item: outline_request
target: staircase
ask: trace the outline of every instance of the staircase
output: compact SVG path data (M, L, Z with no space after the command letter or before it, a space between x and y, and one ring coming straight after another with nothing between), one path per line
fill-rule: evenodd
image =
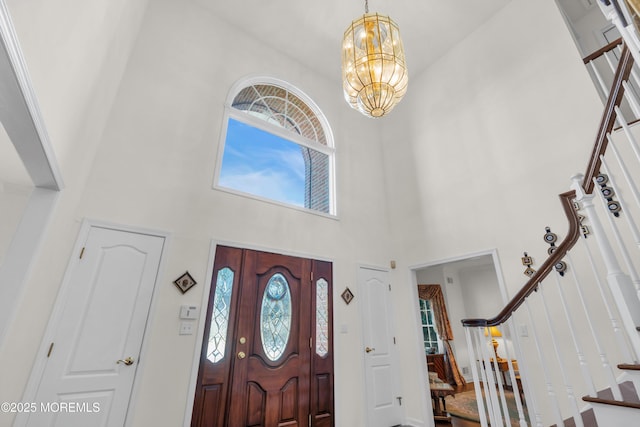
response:
M640 425L640 192L640 70L633 62L640 60L640 33L635 23L640 22L627 2L640 4L640 0L600 0L601 10L620 30L622 38L586 58L585 63L601 85L607 64L614 71L604 111L585 173L572 176L569 190L559 196L568 224L567 231L561 242L555 230L544 226L543 240L549 245L543 263L537 267L533 257L523 250L522 262L529 280L500 313L490 319L466 319L462 321L465 331L476 395L481 425L499 427L517 424L521 426L631 427ZM522 393L513 393L518 411L518 420L510 419L504 390L522 387ZM491 333L493 325L500 330L505 342L499 355ZM504 370L505 363L508 368L504 376L494 374Z

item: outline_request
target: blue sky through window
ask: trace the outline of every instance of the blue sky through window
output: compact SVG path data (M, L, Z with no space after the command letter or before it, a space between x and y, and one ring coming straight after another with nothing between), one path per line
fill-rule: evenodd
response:
M300 148L297 144L236 120L229 118L221 171L218 185L296 206L304 207L305 164Z

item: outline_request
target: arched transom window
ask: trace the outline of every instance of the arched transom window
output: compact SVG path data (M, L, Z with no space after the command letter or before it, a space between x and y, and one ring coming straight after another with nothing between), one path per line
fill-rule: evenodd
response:
M300 207L328 214L335 214L333 173L334 151L331 133L325 118L312 101L300 91L283 82L266 79L259 79L251 81L244 81L233 90L226 110L227 120L221 161L217 176L217 187L288 205Z

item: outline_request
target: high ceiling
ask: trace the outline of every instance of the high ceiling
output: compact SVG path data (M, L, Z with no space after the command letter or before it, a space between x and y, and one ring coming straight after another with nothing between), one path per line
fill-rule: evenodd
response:
M339 84L340 74L340 54L341 42L344 31L351 22L364 13L365 0L319 0L314 2L307 0L240 0L232 1L210 0L192 0L208 8L220 19L244 31L256 39L273 47ZM370 0L369 11L389 15L399 26L405 49L410 78L419 74L445 54L450 49L478 28L508 4L509 0ZM0 182L24 185L30 185L30 180L24 169L17 167L18 158L12 147L4 132L0 130ZM570 21L578 21L587 10L594 7L595 0L556 0Z
M245 0L231 1L209 0L195 0L210 9L221 19L245 31L254 37L295 58L328 78L340 78L340 51L342 37L347 26L355 19L364 13L366 3L362 0L319 0L314 2L307 0ZM418 74L444 54L449 49L467 36L507 4L508 0L370 0L368 11L390 16L398 25L404 44L410 76Z

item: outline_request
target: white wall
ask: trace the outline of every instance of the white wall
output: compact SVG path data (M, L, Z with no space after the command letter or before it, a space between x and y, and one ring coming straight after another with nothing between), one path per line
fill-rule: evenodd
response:
M385 121L370 121L345 105L339 87L290 58L251 39L191 2L170 0L150 1L137 39L137 20L146 3L142 0L126 11L122 2L37 2L9 2L67 185L19 311L0 357L0 401L19 401L83 217L168 231L172 238L146 342L148 358L140 375L132 425L180 425L184 416L193 357L199 345L194 336L177 336L179 305L202 304L211 239L334 261L334 322L337 329L345 325L348 332L335 334L336 426L361 426L364 418L362 351L358 298L347 307L338 296L346 286L355 287L358 264L386 266L391 258L398 264L391 272L402 362L403 404L408 418L422 423L424 384L416 371L425 362L416 335L415 306L409 266L497 247L511 294L524 282L520 260L523 249L542 256L546 248L540 237L546 224L561 233L566 228L555 196L568 188L568 176L584 167L601 105L554 4L515 0L421 76L413 76L407 97ZM337 139L338 219L332 219L245 198L211 189L225 99L233 82L247 74L265 74L288 81L307 93L325 113ZM200 284L183 297L170 282L188 269ZM83 34L91 34L101 48L96 47Z
M28 201L33 188L9 183L0 182L0 212L2 212L2 221L0 221L0 266L2 265L7 250L10 244Z
M346 286L355 289L357 264L387 266L390 258L386 243L390 240L381 150L378 145L379 124L348 108L342 97L340 88L289 58L219 20L205 9L189 1L151 1L92 162L87 179L68 181L42 255L27 288L23 306L6 341L9 350L0 355L2 384L17 384L10 389L0 386L0 396L6 401L19 401L43 332L82 217L167 231L172 235L166 264L159 286L146 343L148 358L141 367L131 425L181 425L185 413L193 358L199 346L195 336L178 336L178 311L181 304L202 304L210 246L212 240L332 260L334 268L334 321L337 328L346 325L348 332L335 335L336 425L362 425L364 401L363 356L357 299L347 307L339 297ZM262 74L286 80L307 93L322 109L331 124L336 142L338 185L338 218L329 218L250 199L212 189L225 100L231 85L247 74ZM200 285L182 296L171 281L188 269ZM52 89L42 97L50 101L59 95ZM234 41L231 45L218 43L222 39ZM15 357L20 361L9 364L8 357Z
M390 123L400 116L410 116L408 127L386 126L383 145L394 245L399 270L457 256L496 248L508 294L512 296L527 281L520 259L525 250L536 259L535 269L545 260L547 247L541 238L547 225L563 237L567 226L556 195L569 190L571 175L584 170L593 143L602 105L585 69L571 37L554 3L514 0L481 28L450 51L422 75L414 77L404 100L389 118ZM414 338L416 321L411 314L400 313L404 341ZM408 352L403 355L403 366L414 366L418 357ZM397 298L412 299L410 276L405 294Z

